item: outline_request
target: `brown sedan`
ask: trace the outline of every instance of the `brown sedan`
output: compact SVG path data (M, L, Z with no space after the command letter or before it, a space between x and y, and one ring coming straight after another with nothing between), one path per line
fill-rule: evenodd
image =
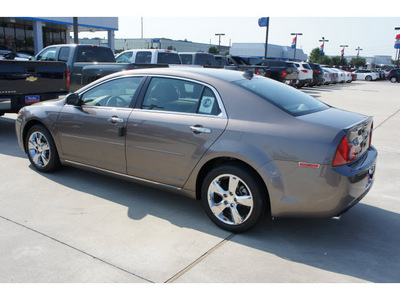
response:
M17 117L16 128L19 143L36 169L43 172L54 171L62 165L70 165L179 191L193 198L201 199L206 212L214 223L227 230L241 232L253 227L264 212L274 217L287 216L322 217L338 216L355 204L369 191L373 183L377 153L371 142L373 122L371 117L333 108L287 85L262 77L237 71L196 68L163 68L120 72L104 77L59 101L47 101L23 108Z

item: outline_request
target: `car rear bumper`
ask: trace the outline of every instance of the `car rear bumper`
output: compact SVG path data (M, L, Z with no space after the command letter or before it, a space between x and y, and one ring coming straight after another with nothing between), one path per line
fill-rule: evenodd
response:
M369 191L373 184L377 158L377 152L374 147L370 147L369 149L356 163L337 167L333 167L329 165L321 165L317 168L305 167L301 167L298 162L289 162L277 161L266 164L262 169L270 179L266 181L270 199L271 215L274 217L307 217L326 218L338 216L349 210L353 206L361 200Z

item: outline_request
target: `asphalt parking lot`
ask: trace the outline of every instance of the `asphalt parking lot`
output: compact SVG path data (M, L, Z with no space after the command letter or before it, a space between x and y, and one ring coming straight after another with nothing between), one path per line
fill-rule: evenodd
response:
M400 282L400 133L400 85L387 82L359 82L301 89L305 92L336 107L374 116L373 144L379 151L375 183L369 194L340 219L278 219L260 222L254 229L243 234L232 234L216 227L207 217L200 203L175 194L68 167L52 174L42 174L35 171L17 143L14 126L16 115L8 114L0 118L0 257L0 282L45 283L87 283L91 282L164 283L317 283Z

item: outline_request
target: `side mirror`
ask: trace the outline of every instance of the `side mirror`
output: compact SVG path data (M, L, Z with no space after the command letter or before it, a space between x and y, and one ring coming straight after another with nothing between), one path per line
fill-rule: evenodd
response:
M71 93L73 94L69 94L66 98L66 104L67 104L75 106L81 106L82 104L82 100L80 98L79 94Z

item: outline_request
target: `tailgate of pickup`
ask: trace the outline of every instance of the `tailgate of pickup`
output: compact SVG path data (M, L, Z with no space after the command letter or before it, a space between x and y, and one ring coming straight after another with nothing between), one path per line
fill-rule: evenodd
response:
M22 61L4 60L0 62L0 95L5 96L23 95L36 96L49 93L64 93L69 91L66 85L66 64L63 62L49 62L27 61Z

